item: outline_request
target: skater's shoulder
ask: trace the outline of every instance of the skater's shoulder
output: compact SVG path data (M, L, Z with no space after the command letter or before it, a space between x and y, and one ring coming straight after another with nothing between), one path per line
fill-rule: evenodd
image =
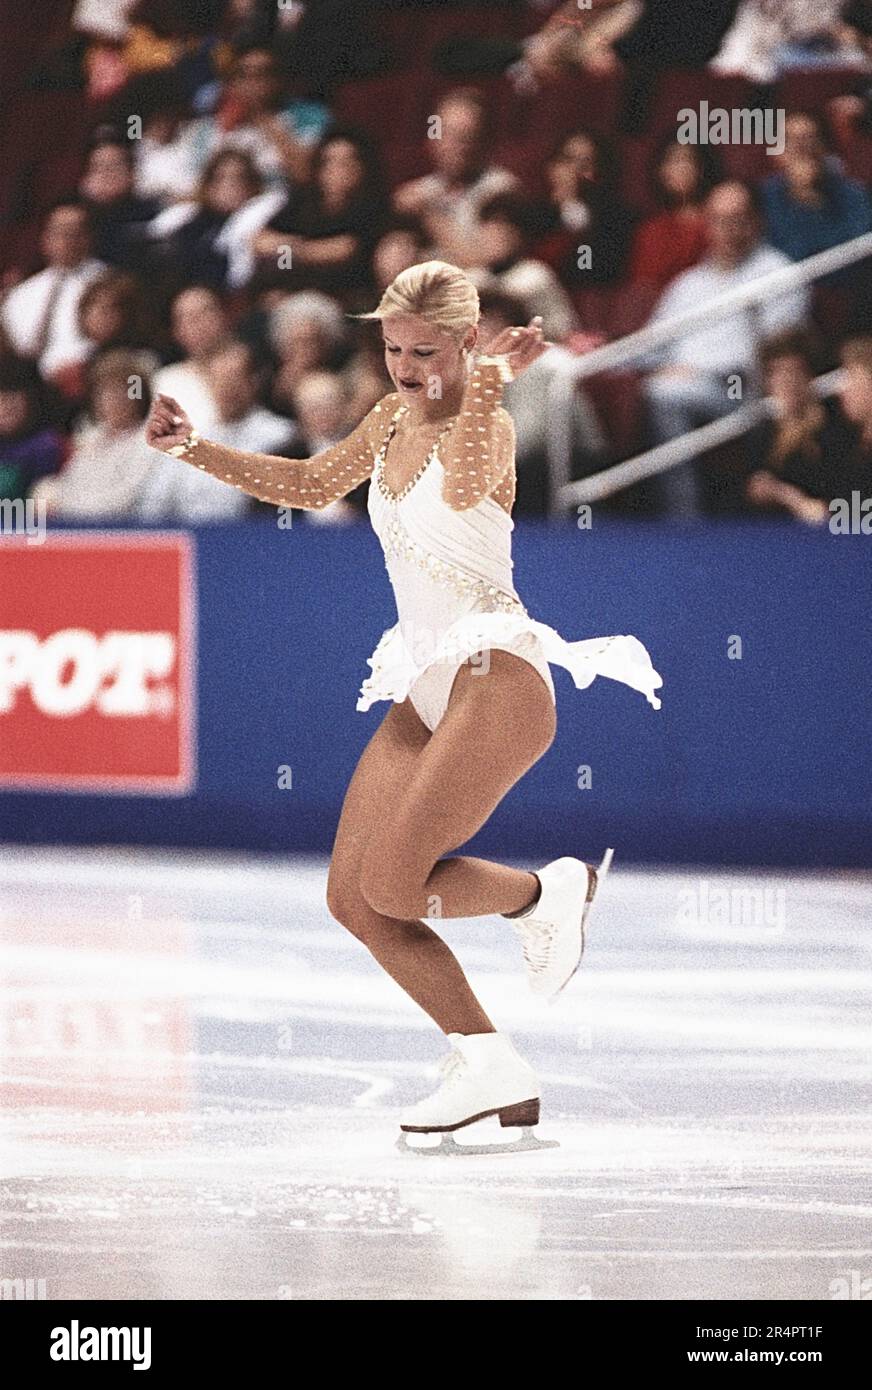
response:
M391 391L382 396L371 409L367 418L376 422L391 418L401 404L399 392Z

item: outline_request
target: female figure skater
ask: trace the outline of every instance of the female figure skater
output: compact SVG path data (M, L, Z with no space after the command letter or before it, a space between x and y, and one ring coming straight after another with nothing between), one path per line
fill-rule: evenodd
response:
M453 1046L437 1090L402 1114L401 1131L446 1133L496 1113L502 1125L528 1128L539 1121L539 1087L535 1072L485 1014L450 948L422 919L499 915L511 919L520 936L530 984L541 997L554 997L580 965L587 916L612 852L597 869L576 858L561 858L534 873L466 856L446 857L476 834L515 782L546 752L556 734L555 695L548 662L566 666L581 689L601 673L631 685L659 709L655 691L662 683L641 643L625 635L571 643L528 615L512 584L511 542L514 483L514 424L501 404L502 387L546 350L539 321L500 333L486 355L475 356L479 297L469 278L455 266L432 260L399 273L368 318L382 321L386 366L394 386L343 443L305 461L249 454L202 440L175 400L158 396L146 427L148 442L262 500L305 509L320 509L371 477L368 507L394 589L399 622L385 633L371 657L357 709L388 699L393 704L367 745L346 793L326 884L328 908L447 1035Z

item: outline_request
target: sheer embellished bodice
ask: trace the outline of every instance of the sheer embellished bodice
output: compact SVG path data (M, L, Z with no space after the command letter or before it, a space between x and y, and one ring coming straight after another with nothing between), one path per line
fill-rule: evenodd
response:
M454 509L445 501L446 473L440 457L440 439L436 440L422 468L398 495L389 488L383 475L386 453L405 407L401 405L394 414L374 463L368 508L373 527L381 543L402 619L404 607L419 618L433 587L452 590L457 596L456 610L480 600L484 611L523 611L512 580L511 538L515 523L493 495L483 496L472 508ZM506 476L499 486L513 486Z
M384 633L369 663L373 674L363 682L357 708L366 711L375 700L403 701L430 668L463 661L492 647L528 653L532 643L539 661L566 666L578 688L585 688L599 675L606 675L643 693L655 709L661 706L654 692L662 683L643 645L630 635L567 642L554 629L530 617L515 590L511 550L515 436L512 420L501 404L503 375L498 358L477 361L465 384L459 412L440 433L424 463L397 493L384 480L384 458L406 408L396 392L386 395L343 442L309 459L297 460L247 453L198 439L184 453L185 461L263 501L311 510L322 509L371 477L367 509L383 550L397 605L398 622Z

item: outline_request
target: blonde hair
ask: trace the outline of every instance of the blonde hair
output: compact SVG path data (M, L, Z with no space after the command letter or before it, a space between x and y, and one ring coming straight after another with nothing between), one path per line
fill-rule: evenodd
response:
M373 312L352 316L364 320L382 320L397 314L413 315L423 318L433 326L458 338L478 323L480 311L478 291L468 276L457 266L438 260L432 260L411 266L398 274L384 292L377 308Z

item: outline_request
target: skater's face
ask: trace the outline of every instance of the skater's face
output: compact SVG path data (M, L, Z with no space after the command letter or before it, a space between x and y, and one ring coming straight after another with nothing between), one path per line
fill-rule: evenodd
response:
M464 346L469 348L475 343L477 335L475 328L470 328L462 339L436 328L419 315L389 315L382 324L387 371L405 404L443 399L460 385L465 372Z

